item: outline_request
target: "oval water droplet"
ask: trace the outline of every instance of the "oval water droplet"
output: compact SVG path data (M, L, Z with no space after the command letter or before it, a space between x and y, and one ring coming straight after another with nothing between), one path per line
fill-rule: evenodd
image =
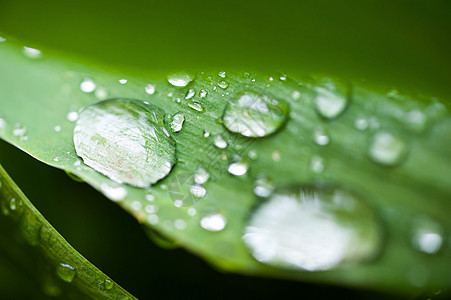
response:
M243 239L253 255L258 261L274 266L285 268L303 269L311 271L332 269L345 263L356 263L373 258L378 253L381 243L381 231L373 211L363 202L350 193L343 190L330 187L309 187L297 186L277 190L253 212L248 225L245 229Z
M204 168L200 167L196 169L194 173L194 182L198 184L203 184L208 181L208 180L210 176L209 174Z
M176 161L175 152L175 143L172 138L167 135L163 123L163 113L151 105L145 105L139 101L120 99L99 102L85 108L82 112L75 128L73 138L77 154L83 158L84 163L118 183L125 183L139 187L147 187L168 175Z
M62 263L60 263L57 268L57 275L64 281L69 283L72 282L75 276L76 272L74 267L68 264Z
M185 73L182 72L178 73L170 74L168 77L168 82L172 85L176 87L184 87L188 85L194 78L192 75Z
M199 93L199 97L201 98L205 98L207 96L208 92L206 90L202 89L201 89Z
M339 116L347 107L349 102L351 90L348 84L327 78L321 81L317 87L314 88L317 94L314 100L314 106L317 113L322 117L326 119L333 119Z
M226 76L226 72L224 71L220 71L222 72L218 72L218 76L222 78L225 78Z
M218 86L223 89L227 89L229 85L226 81L222 81L218 83Z
M276 99L270 96L249 91L245 91L238 94L227 104L222 117L224 127L228 129L229 131L241 134L248 137L263 137L271 134L280 129L285 122L288 116L289 110L288 104L284 101Z
M23 49L23 53L28 57L33 59L40 58L42 53L41 52L40 50L33 48L24 46Z
M114 284L110 279L106 279L104 282L105 289L109 290L113 288Z
M314 141L317 145L324 146L330 143L330 139L325 130L324 129L319 127L320 128L316 128L313 133L313 137Z
M406 157L407 151L407 147L403 140L396 136L388 132L378 132L373 136L369 147L368 154L371 159L375 162L379 164L389 166L393 166L398 164Z
M260 174L254 183L254 194L258 196L263 198L268 197L270 196L274 189L274 187L270 180L265 176Z
M173 132L178 132L182 130L185 119L184 115L180 113L178 113L173 116L172 120L169 125Z
M221 214L217 213L213 214L210 214L203 217L200 222L201 227L209 231L215 232L222 231L225 227L227 223L227 221L225 217Z
M145 93L151 95L153 95L155 92L155 86L152 84L147 84L145 87Z
M228 172L233 175L236 176L241 176L247 173L249 166L246 160L245 160L241 158L237 158L239 159L235 159L228 167Z
M223 149L227 147L228 145L227 141L221 136L223 135L216 135L214 141L214 145L218 148Z
M194 89L189 89L186 94L185 97L186 100L192 99L195 95L195 93L196 93Z
M87 78L80 84L80 88L82 92L89 93L93 92L96 88L96 85L92 79Z
M418 216L414 221L412 231L412 235L411 242L414 248L418 250L429 254L433 254L439 251L442 245L443 241L443 230L442 226L438 223L425 216Z
M203 112L204 110L203 106L200 103L192 101L188 101L190 102L187 102L187 105L191 108L199 112Z

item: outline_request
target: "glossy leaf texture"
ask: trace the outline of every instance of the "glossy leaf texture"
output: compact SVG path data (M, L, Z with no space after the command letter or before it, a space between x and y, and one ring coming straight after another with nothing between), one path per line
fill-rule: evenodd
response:
M417 289L448 287L451 269L442 267L451 263L449 232L451 158L447 150L451 145L451 121L445 104L434 98L418 95L413 96L361 82L347 82L341 79L316 76L293 78L286 74L259 74L250 72L178 73L168 74L168 78L135 76L129 73L115 73L51 56L7 42L0 44L0 69L9 71L0 73L0 134L2 138L43 162L80 177L131 214L155 237L155 233L192 252L224 270L247 274L368 288L405 294ZM169 154L166 169L149 182L141 181L147 171L160 169L141 168L145 163L155 161L156 152L172 154L172 144L175 148L176 163ZM74 136L92 130L82 138L93 146L83 152ZM154 115L145 126L140 121L144 111ZM106 135L97 129L98 122L105 122ZM148 158L141 162L143 152ZM95 114L87 118L86 111ZM139 103L139 109L130 103Z

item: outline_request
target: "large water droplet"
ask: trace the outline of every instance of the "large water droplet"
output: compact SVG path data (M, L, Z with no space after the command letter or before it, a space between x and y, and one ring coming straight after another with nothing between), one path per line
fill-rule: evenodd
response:
M392 166L400 163L405 157L407 153L407 148L405 144L401 139L394 135L388 132L378 132L373 136L368 152L369 157L375 162L383 165Z
M243 135L249 137L261 137L269 135L275 132L282 127L287 118L289 110L288 104L284 101L276 99L268 95L265 95L250 91L246 91L238 94L229 102L224 111L223 117L223 125L229 130Z
M185 73L182 72L178 73L170 74L168 77L168 82L172 85L176 87L184 87L188 85L194 79L192 75Z
M77 154L84 159L85 164L119 183L126 183L139 187L147 187L168 175L176 161L175 152L175 143L172 138L168 136L163 124L163 113L150 105L145 105L138 101L121 99L99 102L84 109L81 114L74 131L74 142Z
M243 237L244 241L251 251L252 255L259 261L270 265L287 268L298 268L311 271L331 269L347 262L360 262L372 258L377 254L381 241L381 231L372 210L364 203L348 192L330 187L313 187L295 187L280 189L274 193L256 209L252 215Z
M221 214L218 213L214 214L210 214L203 217L200 222L201 227L209 231L215 232L220 231L224 229L227 223L227 222L226 218Z
M75 276L76 272L74 267L68 264L62 263L60 263L57 268L57 274L63 281L68 282L72 282Z
M411 242L414 248L418 250L429 254L433 254L437 252L441 247L443 242L443 230L442 226L438 223L425 216L422 216L415 219L412 230L412 237Z
M329 79L323 79L320 83L315 89L317 94L314 103L315 108L318 114L322 117L326 119L332 119L338 117L346 108L349 102L350 94L350 89L348 85L339 82L335 80Z
M96 85L92 79L87 78L80 84L80 88L83 92L88 93L95 91Z
M204 184L208 180L210 176L209 174L204 168L200 167L196 169L194 173L194 182L198 184Z

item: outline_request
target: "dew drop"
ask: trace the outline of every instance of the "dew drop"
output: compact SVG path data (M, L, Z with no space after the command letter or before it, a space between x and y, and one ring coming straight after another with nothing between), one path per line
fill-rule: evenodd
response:
M33 48L24 46L23 49L23 53L28 57L34 59L40 58L42 53L41 52L40 50Z
M190 102L187 102L187 105L191 108L199 112L203 112L204 110L203 106L200 103L192 101L188 101Z
M223 149L227 147L228 145L227 141L221 136L223 135L216 135L214 141L214 145L218 148Z
M6 39L0 36L0 43L3 42L7 41L6 40Z
M218 86L223 89L227 89L229 85L226 81L222 81L218 83Z
M317 145L324 146L328 144L329 144L330 140L329 136L328 136L323 128L316 128L313 133L313 137L314 141Z
M314 105L317 112L320 116L326 119L333 119L339 116L346 108L348 106L350 89L345 84L336 82L331 79L324 79L315 89L317 94L314 100Z
M172 85L176 87L184 87L188 85L194 79L193 76L189 75L190 74L179 72L181 73L177 73L171 74L168 76L168 82Z
M155 200L155 196L151 194L147 194L145 197L146 200L151 202Z
M179 199L178 199L174 201L174 205L177 207L179 207L179 208L183 206L183 201Z
M117 99L103 101L89 106L82 111L74 131L74 143L77 154L83 158L84 163L118 183L126 183L138 187L147 187L168 175L176 161L175 154L175 143L172 138L168 136L163 124L163 113L150 105L145 105L141 102L132 100Z
M74 267L68 264L62 263L60 263L57 268L57 275L64 281L69 283L72 282L75 276L76 272Z
M151 95L153 95L155 92L155 86L152 84L147 84L145 87L145 93Z
M203 217L200 222L200 226L205 229L209 231L215 232L222 231L225 227L227 223L227 222L226 218L221 214L218 213L214 214L210 214Z
M288 104L284 101L276 99L267 95L247 91L237 94L226 107L222 116L223 124L229 131L242 134L243 136L252 137L261 137L269 135L275 132L281 128L287 119L289 110Z
M178 132L182 130L183 124L185 120L184 114L178 113L174 115L171 122L170 123L170 128L171 128L173 132Z
M182 219L177 219L175 220L174 221L174 227L178 230L184 230L186 227L187 226L185 221Z
M114 201L118 201L122 200L126 197L128 193L126 189L123 187L112 186L108 184L104 183L100 185L101 190L106 197Z
M73 122L77 121L79 117L79 116L78 112L74 111L72 111L68 113L66 117L68 121Z
M194 89L189 89L186 94L185 97L186 100L192 99L195 95L195 93L196 93Z
M109 290L113 288L114 284L111 280L107 279L104 281L104 285L105 289Z
M61 126L57 125L54 127L54 131L56 132L60 132L61 130Z
M354 123L355 128L362 131L366 130L369 126L370 125L368 120L360 117L355 120Z
M260 175L256 180L254 183L254 194L258 196L258 197L262 197L264 198L270 196L274 189L273 185L266 176Z
M253 212L242 238L254 257L259 261L273 266L292 269L302 269L310 271L325 270L331 269L345 263L356 263L373 258L378 253L381 243L381 230L373 212L364 202L360 201L351 194L340 189L321 187L291 187L277 190Z
M127 83L129 81L126 79L119 79L119 83L123 85Z
M313 156L311 159L310 164L310 168L313 172L318 174L323 172L325 168L324 159L319 156Z
M407 153L407 148L404 142L399 138L392 134L388 132L377 132L373 137L370 143L368 154L373 161L382 165L393 166L399 164L405 157Z
M205 130L204 131L203 137L204 136L205 137L209 137L210 136L210 132Z
M411 242L413 247L418 250L429 254L433 254L439 251L442 245L443 241L443 230L442 226L438 223L425 216L420 216L415 219L412 230L412 235Z
M12 198L11 200L10 198L9 207L11 211L15 211L17 207L17 200L14 198Z
M147 218L147 222L152 225L154 225L158 224L159 220L159 217L155 214L150 214Z
M208 180L210 176L209 174L204 168L200 167L196 169L194 173L194 182L198 184L203 184L208 181Z
M248 163L244 160L242 159L238 159L230 164L228 167L228 172L233 175L236 176L241 176L247 173L249 167Z
M201 98L205 98L207 95L208 94L206 90L202 89L201 91L200 89L199 96Z
M190 193L195 197L199 198L203 198L206 194L207 193L206 189L202 186L198 184L193 184L195 185L191 185L190 189Z
M80 85L81 92L82 91L86 93L90 93L94 91L96 87L96 85L92 79L86 78Z
M103 100L107 98L108 97L108 93L106 89L101 87L100 87L95 90L95 94L96 98L100 99L98 100Z
M187 214L190 216L195 216L197 212L195 208L192 207L187 210Z
M226 72L222 71L218 73L218 76L222 78L225 78L226 76Z
M158 207L154 205L150 204L151 205L146 205L144 209L145 211L146 212L150 214L153 214L158 212Z

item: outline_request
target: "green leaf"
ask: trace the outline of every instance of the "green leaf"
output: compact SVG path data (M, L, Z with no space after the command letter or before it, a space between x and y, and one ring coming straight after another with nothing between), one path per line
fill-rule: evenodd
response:
M451 228L449 217L451 207L448 200L450 193L451 158L446 150L450 148L451 121L444 105L434 98L413 97L359 83L348 84L336 79L324 79L320 77L291 78L281 74L265 75L233 72L191 75L194 81L171 85L166 78L150 78L108 72L97 68L41 54L34 58L27 57L19 47L9 43L0 44L0 68L10 72L0 74L0 136L41 161L74 174L108 196L131 214L155 237L155 232L200 256L221 269L246 274L355 286L407 294L416 289L450 286L450 270L442 267L451 261L451 254L446 234ZM86 107L104 99L133 99L148 102L165 113L167 127L176 146L177 162L168 175L150 188L140 188L118 183L83 164L74 147L73 134L76 120ZM246 237L251 227L268 229L275 241L297 241L300 237L296 235L298 223L287 223L280 215L291 212L296 216L311 217L299 191L284 190L288 186L295 186L310 195L317 193L324 202L324 214L337 220L328 238L347 233L332 231L343 226L359 232L345 248L343 262L329 269L329 264L312 267L287 264L286 257L265 261ZM286 194L297 201L294 209L267 216L264 208ZM313 217L311 224L300 224L301 240L311 230L314 234L310 243L328 243L327 239L315 238L325 223ZM103 155L118 155L118 165L130 154L109 148L108 140L100 142L98 150L109 149ZM194 184L193 175L204 168L210 177L202 186ZM254 193L255 186L277 191L267 199L259 199ZM244 111L234 123L224 111L227 107ZM249 94L264 95L248 105L238 97ZM342 191L348 200L334 201L333 193ZM435 242L426 246L420 240L428 234ZM256 124L270 129L259 132ZM102 172L118 181L123 178ZM172 118L178 114L183 115L183 121ZM242 127L234 127L235 122L243 122ZM269 114L265 115L263 107L269 107ZM119 105L117 116L124 115ZM272 221L281 227L271 227ZM111 122L113 128L119 122Z
M42 296L76 299L136 299L94 266L75 250L45 219L13 182L0 164L0 204L1 208L0 221L2 230L0 248L1 258L7 260L7 264L2 263L2 266L10 264L16 269L22 269L29 275L34 276L33 286L27 286L27 290L31 293L26 297L44 297Z

